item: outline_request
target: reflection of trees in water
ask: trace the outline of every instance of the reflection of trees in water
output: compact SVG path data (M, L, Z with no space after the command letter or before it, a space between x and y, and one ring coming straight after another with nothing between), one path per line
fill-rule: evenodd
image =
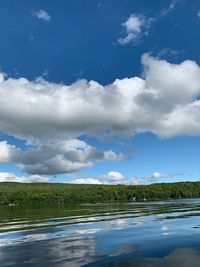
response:
M197 250L189 248L180 248L182 249L177 249L173 251L168 255L164 257L160 258L146 258L142 257L128 258L123 259L123 256L119 257L110 259L96 263L92 263L83 266L94 267L106 267L110 266L115 267L165 267L199 267L200 265L200 254Z
M188 200L183 202L159 202L131 204L122 204L114 206L107 205L106 207L95 205L84 205L83 208L77 207L72 210L64 209L60 209L55 212L45 214L45 210L36 211L31 216L32 208L29 215L23 213L18 217L4 216L0 218L2 233L0 237L0 266L31 267L65 267L94 266L105 267L109 266L160 267L200 267L200 256L197 251L190 249L178 249L167 256L162 257L178 246L199 248L198 233L199 222L198 218L199 214L199 201L193 200ZM141 257L148 254L148 258Z
M5 264L17 267L29 266L40 267L71 267L80 266L88 262L91 258L95 256L95 243L94 239L84 235L82 236L76 236L64 239L54 239L42 241L31 242L27 244L21 244L17 246L10 246L2 248L0 254L0 266L5 266Z

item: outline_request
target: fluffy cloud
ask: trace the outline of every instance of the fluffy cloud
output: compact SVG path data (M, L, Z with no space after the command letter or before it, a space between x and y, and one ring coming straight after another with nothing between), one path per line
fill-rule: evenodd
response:
M130 182L130 184L134 185L149 184L157 182L159 182L160 179L165 178L171 178L187 176L185 174L181 173L167 173L155 171L152 174L142 177L135 176Z
M6 142L8 141L0 141L0 163L8 163L13 160L12 159L18 155L18 151L14 145L11 145Z
M138 133L151 132L162 138L172 137L179 135L200 135L200 67L193 61L187 60L179 64L171 64L164 60L160 60L146 54L141 58L144 69L143 78L137 77L118 79L109 85L103 86L94 81L80 80L70 85L57 84L48 82L41 78L34 81L30 81L24 78L14 79L10 78L5 79L1 72L0 77L0 132L25 140L32 146L25 151L21 151L5 142L0 142L0 163L15 162L20 165L23 170L31 174L54 174L72 172L92 165L93 161L104 160L117 160L126 159L122 154L118 155L112 151L100 151L78 138L82 135L100 137L131 136Z
M29 183L45 183L49 181L47 177L45 177L37 175L32 175L27 177L23 176L17 176L14 174L7 172L0 172L0 182L12 182Z
M122 174L119 172L113 171L111 171L106 174L103 175L96 178L78 178L71 181L71 183L84 184L109 184L113 185L117 184L136 185L140 185L154 183L159 181L159 179L166 178L182 176L185 174L181 173L175 173L169 174L161 172L158 172L156 171L149 175L144 177L140 177L136 176L129 180Z
M49 14L44 10L40 9L41 10L38 10L34 12L33 11L33 15L37 17L37 18L42 20L46 22L50 22L51 18Z
M167 7L163 9L153 18L149 18L144 16L140 14L131 14L128 18L122 25L125 29L125 32L124 37L119 38L118 41L119 44L124 45L131 43L135 43L137 44L140 39L148 35L149 34L149 30L152 25L156 23L161 19L166 16L175 9L176 5L180 0L172 0ZM198 16L199 12L197 15Z
M167 173L157 172L158 171L154 172L150 175L145 177L145 178L152 179L156 179L169 177L171 175L165 174Z
M80 184L112 184L127 183L126 178L120 173L115 171L111 171L97 178L78 178L71 181L71 183Z
M86 135L99 137L105 135L121 135L138 133L149 131L161 137L169 137L179 135L200 135L200 102L198 98L200 91L200 67L193 61L187 60L179 64L171 64L164 60L160 60L144 54L142 61L144 68L144 78L136 77L131 78L117 79L111 84L105 87L96 82L92 81L79 80L71 85L56 84L48 82L42 79L35 81L29 81L24 78L14 79L10 78L5 80L2 74L0 81L0 131L28 141L34 143L49 140L58 140Z
M197 16L199 19L200 17L200 11L198 11Z
M91 178L79 178L72 180L71 183L76 184L103 184L103 182L97 179Z
M97 150L83 141L77 139L67 140L69 141L58 142L46 145L38 146L40 147L30 149L19 157L19 163L23 171L32 174L40 174L51 175L63 173L69 173L77 171L82 168L89 167L93 166L93 161L106 160L118 160L123 159L112 151L108 151L102 152ZM107 153L112 153L112 157L108 157Z
M115 171L111 171L101 177L105 178L103 179L106 179L111 182L115 182L124 181L126 178L120 173Z
M145 16L140 15L136 15L132 14L127 20L126 22L121 25L124 27L125 27L126 35L125 37L121 38L118 39L118 42L123 45L133 42L137 41L137 40L142 37L140 36L147 35L147 33L150 23L151 20L144 17Z
M113 161L126 160L129 158L127 157L120 153L121 154L117 154L111 150L107 150L109 151L104 151L104 159L106 160Z
M143 182L146 182L151 183L163 178L172 178L176 177L185 176L185 174L181 173L167 173L155 171L156 172L154 172L151 174L142 178Z
M156 182L160 179L164 178L177 177L181 175L182 176L185 174L181 173L175 173L169 174L162 172L155 171L150 175L144 177L140 177L136 176L129 180L122 174L119 172L113 171L111 171L106 174L103 175L96 178L79 178L72 180L71 179L71 183L84 184L109 184L113 185L118 184L135 185L139 185L152 183Z
M121 155L118 155L111 150L105 151L98 151L93 147L89 145L85 142L81 140L75 139L65 141L55 142L39 145L35 147L32 147L25 151L21 151L15 147L10 145L5 142L0 142L0 163L4 163L15 162L20 166L22 170L30 174L50 175L54 175L64 173L68 173L77 171L82 168L89 167L93 165L93 161L104 160L121 160L125 158Z

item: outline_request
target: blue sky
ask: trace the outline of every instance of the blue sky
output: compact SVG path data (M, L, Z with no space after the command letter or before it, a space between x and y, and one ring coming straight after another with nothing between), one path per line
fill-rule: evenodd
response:
M199 102L200 88L200 57L199 53L200 41L200 3L196 0L131 1L127 0L115 1L91 0L63 1L32 1L2 0L0 11L1 40L0 45L0 69L1 73L0 94L0 181L47 182L104 183L131 183L135 184L144 183L199 180L200 106Z

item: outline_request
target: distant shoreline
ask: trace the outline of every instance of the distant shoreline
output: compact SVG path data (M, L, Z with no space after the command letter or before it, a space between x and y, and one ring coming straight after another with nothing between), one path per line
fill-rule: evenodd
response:
M115 202L149 201L177 199L192 198L200 198L200 182L187 182L167 183L163 183L147 185L90 185L51 183L37 183L32 184L26 183L2 182L0 185L0 205L1 207L5 206L10 207L29 205L33 206L37 205L42 206L40 205L58 206L68 204L96 203Z

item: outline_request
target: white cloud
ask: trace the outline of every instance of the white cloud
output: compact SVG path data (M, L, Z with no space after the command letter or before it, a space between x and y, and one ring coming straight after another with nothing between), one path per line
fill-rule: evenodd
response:
M149 184L157 182L161 179L164 178L169 178L180 177L185 176L185 174L177 172L178 173L168 173L156 171L151 174L143 177L141 177L135 176L130 182L130 184L135 185Z
M85 184L104 184L109 185L107 184L114 185L118 184L133 185L142 185L149 184L157 182L161 179L164 178L179 177L185 175L182 173L173 173L169 174L169 173L160 172L156 171L149 175L144 177L140 177L136 176L131 179L128 179L123 175L119 172L113 171L111 171L106 174L100 176L96 178L79 178L71 180L70 183Z
M200 17L200 11L198 11L197 16L199 19Z
M131 180L130 184L133 185L140 185L144 184L144 182L140 177L136 177L136 176Z
M1 74L0 93L0 131L35 144L39 142L45 142L48 140L63 140L67 138L78 137L84 134L86 135L99 137L103 136L122 135L144 132L151 132L161 137L169 137L179 135L200 135L200 102L198 98L200 91L200 67L193 61L187 60L179 64L171 64L164 60L160 60L144 54L142 61L144 68L144 78L137 77L118 79L111 84L104 87L96 82L92 81L79 80L71 85L56 84L48 82L42 79L35 81L29 81L24 78L14 79L10 78L6 80Z
M46 22L50 22L51 18L51 16L47 13L48 12L42 9L38 10L33 12L34 16L38 17L37 18L42 20Z
M71 183L78 184L103 184L103 182L97 179L91 178L79 178L72 180Z
M133 185L142 185L156 182L161 179L164 178L176 177L185 175L182 173L173 173L169 174L169 173L160 172L156 171L149 175L144 177L140 177L136 176L131 179L127 179L124 175L119 172L113 171L111 171L106 174L100 176L96 178L79 178L71 180L70 183L87 184L107 184L114 185L118 184Z
M29 183L45 183L49 181L47 177L40 176L38 175L33 175L25 177L26 176L16 176L15 174L7 172L0 172L0 182L12 182Z
M9 163L12 159L12 158L18 154L18 152L15 146L13 145L8 144L7 141L0 141L0 163Z
M109 151L105 151L104 154L104 159L107 160L112 161L116 161L128 159L127 157L126 157L122 154L117 154L111 150L107 150Z
M111 184L128 183L126 179L121 173L115 171L111 171L97 178L79 178L71 180L70 183L83 184Z
M150 25L150 19L148 19L141 15L137 15L133 14L127 19L127 21L121 25L126 28L125 29L126 33L125 37L121 38L118 39L118 42L123 45L137 41L140 38L144 35L147 35L148 29Z
M118 39L118 43L122 45L127 45L125 44L133 43L137 44L140 39L148 35L149 34L149 30L152 25L156 23L161 19L166 16L175 9L176 5L180 0L171 0L168 6L160 11L158 15L153 18L149 18L144 16L140 14L131 14L126 21L127 22L122 23L122 25L125 29L125 36Z
M35 147L32 147L25 151L18 150L13 146L10 145L5 142L0 142L0 163L14 162L18 164L24 172L31 174L50 175L65 173L69 173L77 171L82 168L89 167L93 166L93 161L108 160L120 160L125 159L122 155L118 155L114 152L110 150L108 151L97 151L96 148L89 145L85 142L81 140L75 139L69 139L71 140L64 141L50 142L45 144L41 144Z
M159 172L156 171L154 172L150 175L145 177L145 178L154 179L155 178L156 179L169 177L171 175L165 174L167 173Z
M5 78L1 72L0 77L0 132L7 134L26 141L34 146L23 152L5 142L0 142L0 162L4 163L12 161L20 165L23 170L31 174L46 174L72 172L92 165L94 161L103 160L115 160L126 159L123 155L110 151L100 151L78 138L83 135L97 137L131 136L139 133L150 132L162 138L184 135L200 135L200 67L193 61L187 60L179 64L172 64L145 54L142 58L144 69L143 78L137 77L117 79L111 84L104 86L94 81L80 80L70 85L57 84L48 82L41 78L34 81L30 81L24 78L15 79L11 78Z
M149 175L144 177L144 180L146 180L150 182L152 182L158 179L166 178L170 178L175 177L186 176L182 173L167 173L155 171L154 173L153 171L153 173Z
M111 182L113 181L114 182L122 181L126 179L121 173L115 171L111 171L106 174L101 177L105 179L106 179Z

